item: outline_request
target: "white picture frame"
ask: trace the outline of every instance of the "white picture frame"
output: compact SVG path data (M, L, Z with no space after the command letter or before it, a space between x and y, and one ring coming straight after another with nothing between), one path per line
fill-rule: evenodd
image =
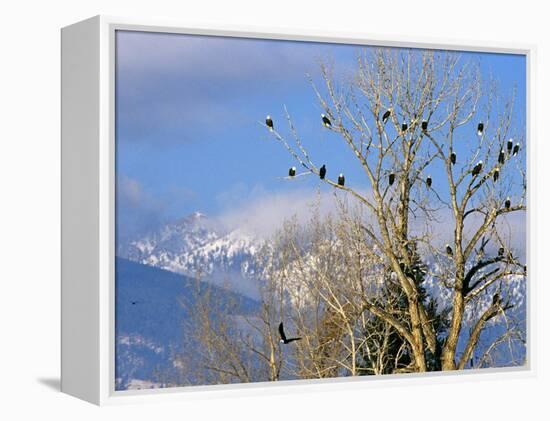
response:
M535 375L536 357L533 346L534 300L528 301L527 350L527 365L517 368L474 370L449 373L432 373L421 375L393 375L364 378L341 378L318 381L294 381L216 386L202 386L134 391L114 391L114 214L115 202L114 143L114 35L116 30L127 30L324 42L520 54L527 56L527 103L528 181L531 170L529 157L534 153L531 137L534 46L478 42L466 44L453 40L409 39L352 33L340 33L234 26L197 25L157 20L97 16L62 29L62 251L62 391L98 405L222 396L236 396L363 387L367 388L406 383L412 387L417 383L439 384L451 382L474 381L476 376L505 379ZM529 199L527 219L527 265L531 266L530 207ZM528 277L528 288L531 294L536 294L534 282Z

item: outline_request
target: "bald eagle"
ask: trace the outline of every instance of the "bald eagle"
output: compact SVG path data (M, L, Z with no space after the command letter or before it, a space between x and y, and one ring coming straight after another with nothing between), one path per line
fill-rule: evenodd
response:
M493 181L496 182L499 178L499 173L500 175L499 169L495 169L493 175Z
M291 167L289 170L288 174L290 177L294 177L296 174L296 167Z
M390 116L392 112L390 107L384 114L383 113L382 120L383 124L387 124L386 123Z
M479 161L474 167L472 170L472 176L475 177L481 172L483 164L483 161Z
M516 156L517 155L519 151L520 145L521 144L517 143L516 144L513 149L513 156Z
M513 140L511 139L509 139L507 143L507 151L509 155L512 151L513 145Z
M270 131L273 131L273 123L272 119L270 115L267 115L265 122Z
M477 132L478 136L481 136L483 132L484 128L484 124L481 122L480 122L477 127Z
M395 172L394 174L393 172L389 174L389 179L388 179L390 187L391 186L392 186L395 180Z
M300 337L288 338L287 339L284 329L282 321L279 325L279 328L278 328L280 336L280 342L284 344L287 344L292 342L295 341L301 340L302 339Z
M456 155L453 151L450 156L450 161L454 166L456 163Z
M426 180L426 184L428 188L430 188L432 184L432 180L431 176L428 176Z
M499 153L498 160L499 164L504 164L505 158L504 150L501 149Z
M446 252L448 256L453 256L453 251L449 244L446 244Z
M326 174L326 166L323 164L319 171L319 176L321 180L325 178Z
M404 132L408 129L408 127L407 123L403 122L401 126L401 131Z
M426 131L428 127L428 122L425 120L423 120L421 124L421 127L423 131Z
M331 122L328 117L324 114L321 114L321 116L322 124L327 128L331 128L332 126Z
M343 174L339 174L338 181L338 185L343 186L345 185L345 178Z
M510 197L507 197L504 204L506 209L509 210L511 205L511 201Z

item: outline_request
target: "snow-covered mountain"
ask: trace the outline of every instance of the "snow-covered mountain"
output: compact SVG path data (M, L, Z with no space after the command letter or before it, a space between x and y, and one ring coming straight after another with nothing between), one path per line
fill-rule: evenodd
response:
M240 230L227 231L216 227L214 223L202 213L196 212L191 215L161 227L157 230L118 245L117 255L132 261L191 276L212 276L219 273L228 274L239 274L249 278L254 276L256 270L255 257L260 247L260 241Z

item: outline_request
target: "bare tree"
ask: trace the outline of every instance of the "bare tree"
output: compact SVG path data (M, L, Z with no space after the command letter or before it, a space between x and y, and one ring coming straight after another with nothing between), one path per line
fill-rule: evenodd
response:
M505 289L511 278L525 276L526 269L513 248L512 239L503 227L509 214L525 210L526 183L523 160L524 136L514 112L514 95L504 99L494 82L482 80L479 65L463 62L459 53L381 48L359 54L355 78L340 83L335 80L332 65L321 64L323 86L318 86L310 79L316 96L326 118L323 128L336 134L353 153L364 174L364 180L337 180L326 176L321 178L324 183L356 200L368 212L360 227L360 238L371 256L392 274L405 301L406 309L396 314L382 302L367 294L352 299L339 289L348 291L347 284L355 281L349 272L319 283L323 273L310 286L310 290L331 284L323 303L331 309L319 323L347 332L348 339L354 335L350 318L375 317L391 327L404 341L411 358L409 370L422 372L429 369L428 356L438 355L440 363L437 368L448 370L463 369L472 357L485 327L497 317L505 315L513 306ZM431 263L430 275L448 293L449 326L441 341L429 308L433 303L424 296L411 271L417 256ZM287 109L288 135L270 126L271 133L288 151L307 174L319 176L321 165L312 160ZM463 350L458 347L467 315L467 307L475 304L488 289L493 295L490 304L483 310L468 333ZM446 248L436 232L442 218L454 227ZM354 357L349 359L345 368L352 375L358 374ZM352 355L356 350L354 340L342 347ZM326 370L324 365L313 367L309 363L305 371ZM324 347L323 342L311 346L307 337L300 346ZM429 177L430 170L446 176L435 179ZM331 349L322 351L332 355L341 351ZM343 359L333 357L340 365Z

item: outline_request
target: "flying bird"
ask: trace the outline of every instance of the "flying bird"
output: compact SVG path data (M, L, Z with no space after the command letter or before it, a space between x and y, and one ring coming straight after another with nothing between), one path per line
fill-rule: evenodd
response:
M450 161L454 166L456 163L456 155L453 151L450 156Z
M386 124L387 121L391 115L392 112L390 107L383 115L382 120L383 124Z
M500 173L499 169L495 169L493 175L493 181L496 183L499 178Z
M296 174L296 167L292 167L290 168L288 173L289 177L294 177Z
M481 122L480 122L477 127L477 132L478 136L481 136L483 132L484 128L484 124Z
M521 144L517 143L516 144L513 149L513 156L516 156L517 155L519 151L520 145Z
M339 174L338 181L338 185L343 186L345 185L345 178L343 174Z
M287 338L283 327L283 323L282 321L279 325L280 342L284 344L288 344L294 341L302 340L301 339L301 337Z
M505 158L504 150L502 148L499 153L498 160L499 164L504 164Z
M331 122L328 117L324 114L321 114L321 116L322 124L327 128L331 128L332 126Z
M430 188L432 184L432 180L431 176L428 176L426 180L426 184L428 188Z
M319 176L321 180L325 178L326 174L326 166L323 164L319 171Z
M426 131L428 127L428 122L425 120L423 120L421 124L421 127L423 131Z
M479 161L474 167L472 170L472 176L475 177L480 174L483 165L483 161Z
M403 132L405 132L408 128L408 127L407 123L403 122L401 126L402 133Z
M508 196L505 201L504 205L507 210L510 209L511 205L511 200L509 196Z
M446 244L446 251L447 255L452 257L453 255L453 251L449 244Z
M512 151L513 147L513 140L511 139L509 139L507 143L507 151L509 155Z
M392 186L395 180L395 172L394 174L393 172L389 174L389 185Z
M267 115L266 120L266 124L270 131L273 131L273 123L272 119L270 115Z

